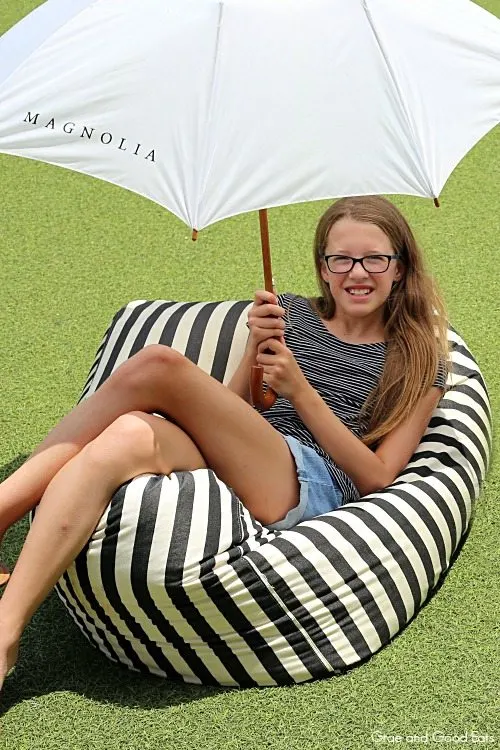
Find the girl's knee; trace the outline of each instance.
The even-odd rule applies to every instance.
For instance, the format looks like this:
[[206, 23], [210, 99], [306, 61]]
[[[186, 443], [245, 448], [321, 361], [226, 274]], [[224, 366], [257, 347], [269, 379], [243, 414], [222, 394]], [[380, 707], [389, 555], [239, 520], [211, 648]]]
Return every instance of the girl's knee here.
[[136, 389], [153, 388], [157, 381], [164, 384], [169, 372], [176, 370], [188, 360], [180, 353], [168, 346], [157, 344], [153, 344], [145, 347], [121, 365], [115, 373], [115, 378], [128, 389]]
[[128, 360], [130, 367], [129, 369], [135, 371], [140, 374], [155, 372], [160, 372], [164, 377], [165, 369], [168, 368], [179, 367], [183, 362], [187, 361], [184, 355], [172, 348], [168, 346], [160, 344], [152, 344], [145, 347]]
[[108, 466], [112, 463], [129, 463], [146, 455], [151, 454], [154, 450], [154, 433], [150, 423], [152, 416], [141, 412], [130, 412], [119, 417], [98, 436], [84, 448], [84, 459], [94, 464], [104, 464]]

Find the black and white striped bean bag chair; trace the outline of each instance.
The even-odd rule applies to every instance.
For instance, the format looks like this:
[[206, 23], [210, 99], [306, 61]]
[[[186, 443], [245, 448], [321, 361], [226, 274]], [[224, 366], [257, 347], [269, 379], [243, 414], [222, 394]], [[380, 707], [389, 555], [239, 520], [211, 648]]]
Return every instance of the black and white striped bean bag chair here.
[[[445, 393], [410, 464], [391, 487], [284, 532], [272, 532], [261, 526], [210, 469], [175, 473], [170, 476], [141, 476], [118, 489], [89, 543], [58, 584], [59, 594], [81, 631], [108, 657], [135, 669], [186, 682], [232, 686], [283, 685], [332, 675], [369, 657], [390, 641], [418, 611], [443, 576], [469, 524], [474, 503], [487, 468], [491, 444], [489, 402], [483, 380], [476, 363], [461, 338], [451, 329], [453, 371]], [[82, 396], [87, 397], [125, 360], [147, 344], [160, 342], [178, 349], [220, 381], [228, 381], [245, 347], [248, 302], [188, 303], [134, 301], [117, 313], [100, 346]]]

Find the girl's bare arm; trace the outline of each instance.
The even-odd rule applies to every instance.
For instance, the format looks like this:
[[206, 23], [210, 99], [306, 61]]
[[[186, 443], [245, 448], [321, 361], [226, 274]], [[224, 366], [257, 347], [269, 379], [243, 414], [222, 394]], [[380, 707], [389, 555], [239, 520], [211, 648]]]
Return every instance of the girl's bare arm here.
[[427, 427], [433, 412], [442, 396], [442, 390], [433, 386], [418, 404], [410, 418], [385, 437], [375, 451], [368, 448], [340, 421], [314, 389], [308, 385], [303, 387], [291, 401], [300, 417], [320, 445], [352, 480], [362, 496], [389, 486], [408, 463], [419, 443]]

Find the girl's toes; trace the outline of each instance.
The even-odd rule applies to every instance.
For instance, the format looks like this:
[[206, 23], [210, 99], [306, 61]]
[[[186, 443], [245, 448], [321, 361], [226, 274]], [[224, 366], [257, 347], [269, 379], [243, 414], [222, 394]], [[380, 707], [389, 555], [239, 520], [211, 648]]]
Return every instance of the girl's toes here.
[[4, 564], [0, 563], [0, 586], [2, 586], [6, 584], [10, 577], [10, 572], [9, 570]]

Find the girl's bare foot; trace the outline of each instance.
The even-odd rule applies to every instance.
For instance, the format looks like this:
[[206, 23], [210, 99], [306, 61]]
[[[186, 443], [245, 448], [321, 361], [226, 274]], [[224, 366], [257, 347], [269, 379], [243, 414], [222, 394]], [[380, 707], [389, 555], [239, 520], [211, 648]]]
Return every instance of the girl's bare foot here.
[[[7, 583], [10, 577], [10, 572], [8, 568], [0, 561], [0, 588]], [[4, 536], [4, 531], [3, 526], [0, 532], [0, 546]]]
[[6, 584], [10, 577], [10, 572], [6, 566], [2, 563], [0, 561], [0, 587]]
[[2, 689], [4, 680], [15, 665], [18, 657], [19, 646], [19, 642], [17, 641], [5, 646], [0, 632], [0, 692]]
[[[0, 562], [0, 588], [7, 583], [10, 577], [10, 572], [6, 565]], [[5, 530], [2, 523], [2, 527], [0, 529], [0, 546], [1, 546], [5, 532]]]

